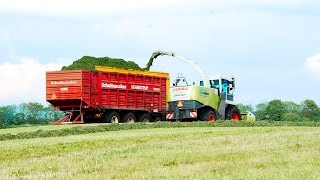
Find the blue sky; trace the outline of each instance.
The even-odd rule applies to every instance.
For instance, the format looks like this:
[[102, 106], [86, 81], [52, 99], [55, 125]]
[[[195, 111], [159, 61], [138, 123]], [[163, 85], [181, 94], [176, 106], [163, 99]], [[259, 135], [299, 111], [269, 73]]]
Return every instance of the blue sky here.
[[[85, 55], [117, 57], [135, 61], [142, 66], [146, 64], [153, 51], [160, 50], [172, 51], [196, 61], [208, 75], [214, 75], [235, 76], [237, 85], [235, 93], [238, 102], [254, 104], [275, 99], [286, 101], [292, 100], [298, 103], [305, 99], [313, 99], [320, 105], [320, 2], [312, 0], [284, 0], [280, 2], [275, 0], [230, 0], [226, 2], [211, 0], [164, 0], [160, 1], [130, 0], [107, 1], [97, 0], [70, 0], [65, 2], [61, 0], [51, 1], [32, 0], [28, 1], [14, 0], [0, 1], [0, 105], [15, 104], [32, 101], [45, 102], [44, 72], [48, 70], [56, 70]], [[152, 70], [169, 72], [174, 79], [178, 73], [183, 73], [190, 82], [198, 80], [200, 76], [191, 66], [173, 58], [165, 57], [160, 57], [155, 62]]]

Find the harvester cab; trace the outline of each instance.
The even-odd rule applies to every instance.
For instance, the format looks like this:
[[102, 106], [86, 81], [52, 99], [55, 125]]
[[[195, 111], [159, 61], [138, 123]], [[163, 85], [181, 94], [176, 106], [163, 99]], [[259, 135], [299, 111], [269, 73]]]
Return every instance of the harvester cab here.
[[172, 52], [160, 51], [156, 51], [151, 55], [151, 60], [164, 55], [171, 56], [188, 63], [201, 75], [201, 79], [198, 84], [189, 85], [184, 77], [180, 73], [175, 80], [172, 87], [170, 89], [170, 99], [168, 102], [169, 107], [166, 112], [166, 120], [196, 119], [204, 121], [214, 121], [219, 118], [220, 119], [231, 119], [235, 121], [241, 120], [241, 115], [236, 103], [234, 99], [235, 81], [234, 77], [229, 78], [220, 76], [207, 76], [202, 70], [198, 64], [187, 58], [179, 56]]
[[[217, 94], [221, 97], [221, 101], [222, 100], [234, 101], [234, 95], [233, 95], [235, 88], [235, 78], [233, 77], [230, 78], [218, 76], [211, 76], [209, 77], [208, 78], [208, 83], [210, 88], [217, 92]], [[203, 81], [200, 81], [200, 86], [204, 86], [203, 83], [204, 85]]]

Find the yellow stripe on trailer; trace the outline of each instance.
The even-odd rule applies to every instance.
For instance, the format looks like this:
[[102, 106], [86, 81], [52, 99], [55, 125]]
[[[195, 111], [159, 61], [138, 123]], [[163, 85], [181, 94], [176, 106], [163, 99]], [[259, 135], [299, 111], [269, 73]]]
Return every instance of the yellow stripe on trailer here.
[[[95, 66], [95, 68], [97, 71], [106, 72], [116, 72], [124, 74], [132, 74], [137, 75], [152, 76], [157, 77], [166, 78], [166, 97], [168, 103], [170, 100], [170, 77], [169, 73], [163, 72], [151, 71], [147, 71], [130, 69], [126, 69], [118, 68], [103, 66]], [[167, 102], [167, 106], [168, 108], [168, 104]]]
[[169, 73], [162, 72], [150, 71], [137, 70], [131, 69], [126, 69], [118, 68], [103, 66], [95, 66], [95, 68], [97, 71], [108, 72], [118, 72], [124, 74], [131, 74], [140, 75], [151, 76], [162, 77], [169, 78]]

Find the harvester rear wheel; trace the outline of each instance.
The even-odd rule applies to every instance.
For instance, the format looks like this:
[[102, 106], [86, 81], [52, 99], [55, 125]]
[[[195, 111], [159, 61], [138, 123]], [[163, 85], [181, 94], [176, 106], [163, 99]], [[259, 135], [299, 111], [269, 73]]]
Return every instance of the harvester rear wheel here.
[[140, 116], [138, 121], [140, 122], [144, 122], [147, 123], [151, 121], [151, 118], [149, 114], [145, 113], [146, 114], [143, 114]]
[[211, 110], [206, 110], [202, 112], [201, 111], [199, 119], [202, 121], [204, 121], [215, 122], [217, 118], [215, 112]]
[[107, 114], [106, 118], [107, 122], [114, 123], [119, 123], [120, 119], [120, 117], [119, 113], [115, 111], [111, 111], [111, 112]]
[[136, 121], [136, 117], [135, 116], [132, 112], [130, 112], [126, 113], [123, 117], [123, 121], [129, 123], [134, 123]]
[[231, 107], [227, 109], [225, 117], [225, 119], [236, 121], [242, 120], [241, 119], [241, 115], [239, 109], [238, 110], [237, 106], [231, 106]]

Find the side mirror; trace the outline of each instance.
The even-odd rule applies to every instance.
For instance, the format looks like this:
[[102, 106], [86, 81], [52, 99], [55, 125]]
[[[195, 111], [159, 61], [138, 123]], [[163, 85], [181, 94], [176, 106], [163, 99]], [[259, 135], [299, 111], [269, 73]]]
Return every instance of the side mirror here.
[[234, 77], [230, 78], [232, 79], [231, 84], [234, 89], [235, 87], [235, 78]]
[[235, 89], [233, 87], [229, 87], [229, 92], [231, 92]]

